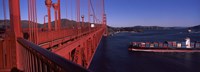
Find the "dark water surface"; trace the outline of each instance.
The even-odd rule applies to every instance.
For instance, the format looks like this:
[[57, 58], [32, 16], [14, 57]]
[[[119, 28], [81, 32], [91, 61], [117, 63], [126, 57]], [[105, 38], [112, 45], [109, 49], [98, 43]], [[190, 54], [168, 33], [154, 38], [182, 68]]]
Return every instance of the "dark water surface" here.
[[191, 38], [191, 41], [200, 41], [200, 33], [187, 33], [186, 30], [163, 30], [159, 31], [148, 31], [140, 33], [119, 33], [113, 36], [103, 38], [96, 52], [91, 64], [89, 68], [91, 71], [98, 72], [200, 72], [200, 53], [156, 53], [148, 52], [150, 53], [144, 52], [129, 52], [128, 49], [129, 42], [136, 41], [184, 41], [184, 38], [189, 37]]

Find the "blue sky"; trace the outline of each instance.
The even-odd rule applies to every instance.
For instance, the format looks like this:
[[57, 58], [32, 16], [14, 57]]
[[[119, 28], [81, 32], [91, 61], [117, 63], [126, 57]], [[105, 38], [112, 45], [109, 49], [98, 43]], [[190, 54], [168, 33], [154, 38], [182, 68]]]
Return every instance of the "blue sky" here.
[[200, 23], [200, 0], [107, 0], [106, 3], [106, 10], [108, 17], [108, 24], [112, 26], [118, 26], [116, 27], [123, 26], [134, 26], [138, 25], [149, 26], [153, 25], [160, 26], [190, 26], [199, 25]]
[[[146, 26], [163, 26], [167, 27], [178, 26], [184, 26], [182, 27], [191, 26], [200, 25], [200, 0], [105, 0], [106, 10], [108, 25], [116, 27], [120, 27], [135, 26], [139, 25]], [[75, 0], [61, 0], [62, 18], [66, 18], [75, 20], [76, 19], [75, 6]], [[37, 10], [38, 22], [43, 23], [43, 17], [46, 13], [46, 8], [44, 4], [44, 0], [37, 0]], [[21, 11], [22, 19], [27, 19], [27, 0], [21, 0]], [[87, 22], [87, 0], [81, 0], [81, 15], [84, 15], [86, 19], [85, 19]], [[98, 8], [100, 0], [92, 0], [94, 5], [96, 7], [95, 11], [98, 13], [99, 9]], [[3, 17], [2, 12], [2, 6], [0, 6], [0, 19], [4, 18]], [[54, 20], [54, 16], [53, 9], [52, 10], [52, 20]], [[0, 4], [1, 5], [2, 4], [2, 0], [1, 0]], [[57, 0], [53, 0], [54, 3]], [[66, 13], [66, 9], [68, 10]]]

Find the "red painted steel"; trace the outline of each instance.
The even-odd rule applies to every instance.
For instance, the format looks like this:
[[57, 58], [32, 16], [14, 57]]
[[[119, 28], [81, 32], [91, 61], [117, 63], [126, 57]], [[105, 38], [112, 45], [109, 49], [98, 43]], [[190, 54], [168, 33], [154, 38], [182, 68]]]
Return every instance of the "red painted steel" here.
[[51, 31], [51, 9], [52, 1], [50, 0], [45, 0], [45, 3], [47, 7], [48, 15], [48, 31]]
[[18, 42], [20, 43], [19, 48], [21, 52], [20, 54], [22, 54], [21, 59], [22, 59], [23, 65], [21, 70], [25, 72], [30, 72], [28, 71], [35, 72], [44, 72], [42, 71], [47, 72], [90, 72], [84, 68], [61, 57], [36, 45], [37, 44], [34, 44], [24, 39], [20, 38], [18, 38]]
[[55, 25], [55, 30], [58, 30], [58, 16], [57, 18], [58, 14], [58, 3], [54, 3], [53, 5], [55, 18], [55, 22], [54, 27]]
[[57, 3], [53, 3], [52, 5], [54, 9], [55, 19], [55, 30], [60, 30], [61, 26], [61, 24], [59, 23], [61, 23], [60, 10], [60, 0], [57, 0]]
[[61, 27], [61, 13], [60, 4], [60, 0], [58, 0], [58, 28], [60, 31]]
[[4, 56], [3, 53], [4, 55], [3, 50], [4, 52], [3, 47], [3, 40], [0, 40], [0, 69], [3, 69], [4, 67], [4, 62], [5, 64], [4, 59], [6, 59], [2, 56]]
[[[60, 0], [57, 0], [57, 3], [52, 3], [52, 1], [50, 0], [45, 0], [45, 4], [47, 8], [47, 15], [44, 16], [44, 23], [43, 28], [38, 28], [37, 21], [37, 17], [36, 0], [27, 0], [28, 8], [28, 28], [23, 28], [23, 30], [21, 30], [20, 15], [20, 11], [19, 0], [9, 0], [10, 14], [10, 20], [11, 24], [10, 29], [7, 29], [6, 36], [0, 40], [0, 71], [4, 71], [9, 72], [12, 68], [16, 68], [23, 71], [31, 72], [39, 72], [44, 71], [48, 72], [52, 70], [55, 72], [62, 70], [66, 68], [58, 67], [61, 65], [58, 63], [52, 60], [52, 58], [48, 57], [46, 57], [46, 51], [42, 50], [44, 49], [48, 50], [48, 54], [52, 55], [52, 52], [60, 56], [85, 68], [88, 68], [95, 53], [97, 47], [102, 37], [106, 32], [106, 18], [105, 13], [103, 7], [102, 7], [102, 20], [101, 24], [97, 24], [96, 21], [101, 19], [96, 19], [101, 17], [96, 17], [96, 16], [93, 9], [93, 21], [94, 27], [91, 27], [90, 16], [91, 16], [90, 9], [94, 8], [90, 0], [88, 0], [88, 25], [85, 25], [84, 16], [80, 16], [80, 0], [76, 0], [76, 12], [77, 20], [76, 18], [77, 23], [75, 28], [61, 28], [61, 15]], [[53, 7], [55, 12], [55, 28], [52, 28], [51, 23], [51, 7]], [[28, 41], [24, 40], [22, 36], [22, 32], [24, 37], [26, 32], [28, 35]], [[48, 16], [48, 26], [46, 26], [45, 21], [46, 16], [47, 18]], [[73, 69], [74, 65], [70, 65], [66, 67]], [[61, 58], [55, 57], [55, 61]], [[101, 5], [103, 6], [104, 5], [103, 0]], [[80, 22], [80, 18], [82, 18], [82, 22]], [[43, 47], [43, 49], [37, 49]], [[78, 68], [83, 69], [83, 68], [78, 67]], [[69, 70], [72, 71], [74, 70]]]
[[19, 4], [19, 0], [9, 0], [9, 4], [10, 18], [10, 29], [7, 31], [11, 31], [9, 33], [5, 33], [7, 34], [4, 39], [3, 46], [1, 46], [3, 50], [3, 53], [1, 57], [3, 57], [3, 60], [0, 60], [4, 62], [5, 63], [0, 64], [1, 65], [3, 66], [3, 69], [0, 69], [0, 71], [4, 71], [6, 72], [13, 67], [18, 67], [20, 68], [22, 66], [18, 61], [22, 60], [19, 57], [21, 56], [17, 53], [19, 53], [17, 40], [17, 37], [21, 37], [22, 35], [20, 31], [21, 31], [20, 24], [20, 15]]
[[36, 0], [31, 0], [29, 1], [30, 0], [26, 1], [28, 2], [28, 28], [29, 32], [27, 32], [31, 35], [30, 36], [29, 40], [37, 44], [38, 44], [38, 30], [37, 19], [36, 6]]

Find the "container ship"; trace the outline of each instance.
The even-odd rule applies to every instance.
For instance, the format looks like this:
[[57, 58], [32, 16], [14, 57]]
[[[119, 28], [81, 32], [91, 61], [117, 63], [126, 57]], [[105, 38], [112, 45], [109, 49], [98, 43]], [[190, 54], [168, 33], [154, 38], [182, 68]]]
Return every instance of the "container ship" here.
[[128, 49], [129, 51], [142, 52], [200, 52], [200, 42], [196, 41], [194, 42], [190, 42], [190, 38], [186, 38], [185, 40], [187, 41], [183, 42], [172, 41], [158, 42], [131, 42], [129, 47]]

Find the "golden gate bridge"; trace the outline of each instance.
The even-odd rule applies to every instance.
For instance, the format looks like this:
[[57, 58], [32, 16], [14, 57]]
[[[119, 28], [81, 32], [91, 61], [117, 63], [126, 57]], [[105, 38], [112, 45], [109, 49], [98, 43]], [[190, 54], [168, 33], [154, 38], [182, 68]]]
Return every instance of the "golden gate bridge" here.
[[[63, 23], [61, 17], [61, 11], [64, 9], [61, 9], [61, 1], [65, 0], [57, 0], [54, 4], [52, 0], [41, 0], [46, 7], [46, 9], [42, 9], [48, 11], [44, 16], [44, 23], [42, 26], [38, 26], [38, 19], [37, 15], [38, 13], [37, 8], [37, 4], [36, 0], [27, 0], [27, 10], [28, 22], [26, 23], [26, 27], [22, 27], [22, 22], [21, 18], [22, 10], [20, 10], [20, 0], [6, 0], [2, 0], [2, 9], [1, 13], [3, 14], [3, 22], [1, 22], [3, 27], [0, 32], [0, 72], [20, 71], [25, 72], [89, 72], [88, 68], [90, 64], [95, 52], [102, 37], [103, 36], [107, 36], [107, 32], [106, 17], [104, 5], [104, 0], [84, 0], [89, 4], [83, 7], [81, 5], [81, 0], [74, 0], [76, 5], [75, 9], [76, 19], [75, 23], [72, 28], [68, 27], [68, 22]], [[85, 19], [86, 15], [81, 15], [81, 8], [87, 8], [88, 11], [87, 16], [88, 20], [86, 23]], [[52, 7], [53, 11], [54, 22], [52, 22]], [[93, 22], [91, 22], [91, 16], [93, 16]], [[45, 21], [47, 18], [47, 24]], [[62, 26], [64, 24], [67, 26]], [[9, 18], [6, 17], [9, 15]]]

